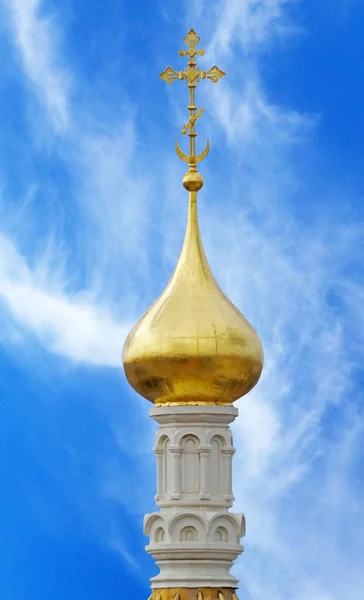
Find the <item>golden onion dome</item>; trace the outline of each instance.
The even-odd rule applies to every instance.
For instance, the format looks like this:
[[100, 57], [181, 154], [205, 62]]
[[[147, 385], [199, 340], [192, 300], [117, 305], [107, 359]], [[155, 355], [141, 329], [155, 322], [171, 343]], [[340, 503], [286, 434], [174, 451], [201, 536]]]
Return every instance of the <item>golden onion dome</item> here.
[[165, 290], [129, 333], [124, 346], [123, 360], [126, 376], [131, 386], [141, 395], [158, 405], [187, 404], [230, 404], [250, 391], [259, 379], [263, 364], [263, 349], [257, 333], [241, 313], [224, 294], [217, 283], [208, 264], [202, 244], [198, 223], [197, 208], [197, 192], [190, 192], [188, 221], [184, 243], [176, 268]]
[[168, 84], [178, 79], [188, 81], [190, 121], [183, 127], [182, 134], [188, 133], [190, 140], [190, 153], [186, 156], [176, 144], [177, 155], [190, 165], [183, 179], [183, 185], [189, 192], [189, 207], [187, 227], [184, 243], [176, 268], [165, 290], [130, 332], [124, 344], [123, 361], [126, 376], [131, 386], [140, 394], [157, 405], [180, 405], [193, 404], [228, 405], [247, 393], [255, 386], [261, 374], [263, 363], [263, 350], [258, 335], [246, 319], [224, 294], [218, 285], [208, 264], [202, 244], [198, 223], [197, 208], [197, 192], [203, 187], [203, 179], [196, 166], [209, 152], [209, 143], [201, 154], [197, 155], [195, 141], [196, 136], [195, 125], [203, 110], [196, 111], [195, 98], [196, 82], [206, 78], [215, 83], [225, 74], [215, 66], [205, 73], [196, 66], [195, 55], [203, 55], [204, 51], [195, 49], [200, 39], [192, 29], [184, 39], [188, 47], [188, 51], [180, 50], [180, 56], [187, 56], [189, 60], [185, 70], [178, 72], [169, 67], [160, 75]]

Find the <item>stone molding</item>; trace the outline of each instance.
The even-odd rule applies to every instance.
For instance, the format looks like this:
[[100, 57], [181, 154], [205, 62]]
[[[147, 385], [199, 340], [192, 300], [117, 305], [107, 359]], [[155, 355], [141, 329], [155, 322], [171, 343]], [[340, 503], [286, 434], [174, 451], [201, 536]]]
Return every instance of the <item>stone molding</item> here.
[[[214, 532], [219, 527], [225, 527], [228, 534], [227, 539], [220, 542], [215, 541], [217, 546], [228, 543], [240, 546], [240, 538], [245, 536], [246, 530], [245, 518], [243, 514], [239, 513], [234, 514], [227, 511], [223, 511], [207, 513], [196, 510], [180, 511], [169, 514], [162, 512], [155, 512], [145, 515], [144, 520], [144, 534], [151, 538], [150, 544], [147, 548], [154, 548], [154, 545], [159, 543], [155, 537], [156, 528], [162, 528], [164, 532], [165, 536], [163, 541], [171, 543], [179, 541], [179, 534], [182, 526], [194, 526], [200, 534], [198, 541], [201, 543], [207, 543], [214, 542]], [[183, 519], [183, 525], [179, 528], [175, 526]]]
[[150, 416], [161, 425], [164, 424], [177, 424], [181, 422], [192, 422], [196, 424], [205, 424], [207, 419], [212, 423], [216, 423], [220, 425], [229, 424], [234, 421], [238, 414], [238, 409], [232, 406], [176, 406], [174, 407], [153, 407], [150, 411]]
[[236, 450], [233, 446], [229, 446], [225, 445], [227, 446], [223, 446], [221, 450], [222, 454], [226, 454], [232, 456], [235, 454]]

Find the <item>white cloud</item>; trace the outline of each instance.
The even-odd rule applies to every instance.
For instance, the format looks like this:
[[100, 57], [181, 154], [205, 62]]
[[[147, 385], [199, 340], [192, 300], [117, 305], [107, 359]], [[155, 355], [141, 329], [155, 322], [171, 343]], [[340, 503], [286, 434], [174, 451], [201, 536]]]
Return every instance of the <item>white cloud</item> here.
[[35, 334], [46, 349], [72, 360], [89, 364], [121, 367], [121, 349], [130, 324], [117, 322], [103, 308], [96, 305], [91, 294], [77, 294], [73, 296], [62, 290], [60, 284], [47, 287], [44, 273], [40, 276], [31, 272], [24, 259], [9, 239], [0, 235], [0, 296], [16, 323], [23, 328], [23, 334], [27, 332]]
[[57, 49], [56, 40], [58, 36], [56, 19], [51, 15], [44, 12], [42, 0], [10, 0], [6, 4], [9, 12], [17, 47], [26, 73], [36, 93], [42, 102], [56, 131], [62, 131], [68, 128], [70, 117], [69, 113], [70, 91], [71, 85], [70, 74], [62, 62], [61, 56]]
[[[114, 124], [113, 131], [107, 130], [95, 133], [87, 130], [80, 138], [75, 159], [79, 185], [79, 200], [83, 219], [82, 228], [85, 233], [85, 243], [89, 256], [93, 257], [92, 274], [92, 288], [98, 290], [100, 294], [115, 295], [115, 291], [120, 285], [119, 277], [123, 277], [126, 286], [133, 286], [135, 278], [148, 277], [148, 235], [150, 231], [153, 193], [151, 186], [149, 170], [138, 156], [137, 140], [134, 121], [130, 118], [119, 124]], [[134, 295], [133, 302], [137, 301]]]
[[212, 37], [210, 50], [214, 55], [221, 54], [228, 54], [236, 41], [246, 49], [260, 51], [277, 34], [296, 32], [298, 28], [287, 21], [286, 14], [287, 6], [294, 4], [293, 0], [221, 0], [214, 3], [213, 11], [218, 16]]
[[[138, 136], [135, 127], [135, 110], [126, 104], [120, 105], [115, 113], [119, 122], [110, 119], [109, 107], [100, 101], [100, 114], [94, 115], [92, 102], [84, 101], [81, 108], [70, 101], [72, 91], [76, 85], [71, 68], [64, 59], [60, 47], [59, 17], [46, 11], [46, 4], [40, 0], [10, 0], [8, 5], [11, 27], [16, 46], [20, 54], [25, 74], [57, 133], [62, 133], [62, 146], [59, 150], [63, 168], [72, 179], [70, 198], [79, 205], [74, 209], [78, 216], [77, 235], [79, 242], [78, 256], [84, 263], [88, 292], [93, 299], [100, 298], [103, 303], [112, 302], [117, 292], [123, 291], [119, 312], [123, 306], [127, 316], [138, 314], [138, 303], [133, 278], [148, 277], [148, 250], [145, 240], [150, 228], [150, 210], [152, 206], [150, 190], [150, 171], [136, 153], [140, 152]], [[57, 181], [50, 180], [49, 187], [57, 188]], [[30, 182], [30, 188], [37, 187], [37, 182]], [[37, 130], [48, 126], [37, 124]], [[115, 277], [115, 269], [118, 269], [119, 279]], [[120, 285], [121, 277], [125, 285]], [[46, 287], [50, 282], [44, 281]]]

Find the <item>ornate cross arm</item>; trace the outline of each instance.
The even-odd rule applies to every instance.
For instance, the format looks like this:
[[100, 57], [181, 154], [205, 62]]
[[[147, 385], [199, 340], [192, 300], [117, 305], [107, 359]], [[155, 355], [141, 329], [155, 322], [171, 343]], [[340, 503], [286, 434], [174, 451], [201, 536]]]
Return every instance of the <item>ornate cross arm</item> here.
[[179, 147], [177, 139], [176, 148], [178, 156], [196, 170], [196, 164], [205, 158], [209, 150], [209, 141], [204, 151], [200, 154], [196, 156], [196, 146], [195, 139], [197, 135], [195, 128], [196, 120], [200, 118], [204, 109], [203, 108], [197, 109], [195, 102], [195, 91], [196, 85], [200, 80], [207, 79], [215, 83], [226, 74], [215, 65], [207, 71], [204, 71], [199, 68], [195, 60], [196, 55], [203, 56], [205, 52], [204, 49], [195, 49], [200, 41], [199, 37], [192, 28], [184, 39], [188, 49], [179, 51], [181, 57], [188, 56], [189, 58], [186, 68], [182, 71], [176, 71], [170, 66], [159, 76], [169, 84], [173, 83], [176, 79], [184, 80], [188, 83], [189, 93], [189, 102], [188, 109], [190, 113], [188, 123], [184, 125], [181, 133], [184, 134], [188, 133], [190, 140], [190, 150], [189, 155], [183, 153]]
[[164, 72], [159, 76], [165, 81], [169, 84], [173, 83], [177, 79], [183, 80], [187, 80], [190, 82], [202, 80], [206, 78], [210, 80], [215, 83], [226, 74], [217, 67], [218, 66], [214, 66], [208, 71], [202, 71], [198, 68], [191, 70], [186, 67], [185, 71], [175, 71], [172, 67], [168, 66]]

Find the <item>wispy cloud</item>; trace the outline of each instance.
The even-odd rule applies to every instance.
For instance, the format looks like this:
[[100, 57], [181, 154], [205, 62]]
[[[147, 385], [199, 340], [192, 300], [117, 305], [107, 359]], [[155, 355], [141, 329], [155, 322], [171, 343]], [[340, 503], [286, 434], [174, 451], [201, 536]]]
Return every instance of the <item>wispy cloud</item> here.
[[121, 347], [131, 323], [121, 323], [111, 318], [107, 310], [97, 306], [91, 292], [72, 296], [59, 288], [60, 282], [52, 288], [50, 284], [52, 277], [48, 278], [41, 269], [39, 273], [35, 265], [33, 273], [29, 268], [24, 257], [20, 255], [10, 240], [4, 236], [0, 236], [0, 279], [1, 297], [18, 327], [16, 337], [18, 344], [26, 334], [35, 335], [46, 349], [72, 360], [92, 365], [105, 365], [121, 368]]
[[113, 131], [108, 130], [96, 132], [87, 130], [78, 145], [76, 161], [76, 168], [79, 174], [79, 202], [82, 209], [83, 224], [87, 252], [93, 257], [92, 274], [92, 288], [100, 294], [114, 295], [121, 284], [119, 278], [124, 278], [124, 295], [128, 286], [132, 288], [136, 277], [148, 277], [148, 245], [146, 241], [150, 231], [152, 202], [151, 177], [149, 167], [143, 164], [143, 159], [137, 159], [139, 145], [134, 121], [131, 117], [123, 122], [114, 124]]
[[5, 4], [11, 19], [21, 62], [32, 86], [45, 107], [55, 131], [61, 132], [68, 128], [70, 123], [69, 109], [71, 89], [71, 76], [69, 71], [65, 66], [57, 47], [60, 42], [55, 40], [60, 37], [55, 16], [46, 11], [42, 0], [11, 0]]
[[[65, 238], [49, 246], [48, 239], [58, 227], [56, 222], [47, 223], [51, 230], [42, 232], [44, 240], [43, 251], [38, 249], [38, 267], [31, 262], [21, 270], [17, 268], [0, 293], [15, 318], [37, 333], [48, 349], [80, 361], [120, 366], [121, 349], [127, 330], [109, 315], [108, 311], [128, 319], [138, 311], [139, 299], [135, 289], [135, 278], [148, 277], [147, 247], [145, 239], [150, 224], [148, 204], [148, 196], [150, 184], [148, 172], [141, 160], [134, 160], [139, 142], [135, 127], [135, 114], [126, 106], [120, 106], [117, 112], [123, 115], [117, 123], [102, 112], [96, 118], [91, 102], [86, 98], [76, 104], [71, 102], [71, 95], [76, 85], [71, 67], [67, 63], [61, 48], [61, 30], [56, 13], [50, 13], [45, 2], [39, 0], [11, 1], [6, 5], [9, 22], [25, 77], [56, 135], [62, 134], [62, 144], [57, 149], [64, 169], [72, 182], [67, 205], [77, 217], [72, 226], [77, 242], [77, 254], [82, 264], [71, 270], [72, 260]], [[13, 219], [7, 213], [4, 243], [4, 261], [18, 265], [25, 262], [17, 243], [20, 214]], [[62, 270], [39, 269], [39, 263], [45, 260], [54, 266], [62, 263]], [[107, 334], [95, 354], [94, 347], [104, 326]], [[32, 198], [38, 184], [37, 180], [29, 183], [28, 198]], [[20, 301], [26, 290], [35, 301], [29, 303]], [[26, 231], [27, 245], [23, 234], [22, 245], [31, 246], [31, 232]], [[28, 209], [26, 218], [36, 222], [37, 216]], [[49, 187], [57, 189], [57, 181], [50, 180]], [[72, 280], [72, 295], [67, 286], [69, 276]], [[69, 330], [63, 330], [64, 322], [70, 323]], [[54, 282], [61, 291], [54, 293]], [[66, 247], [67, 257], [59, 250]], [[48, 128], [46, 123], [36, 128]], [[72, 322], [78, 321], [78, 326], [74, 328]], [[15, 271], [20, 279], [17, 285]], [[25, 210], [27, 201], [20, 210]], [[104, 351], [110, 341], [109, 350]]]
[[213, 54], [230, 54], [234, 44], [239, 43], [247, 52], [256, 51], [261, 52], [272, 40], [276, 36], [296, 33], [298, 29], [297, 25], [291, 22], [287, 16], [287, 9], [294, 4], [294, 0], [221, 0], [209, 6], [206, 1], [204, 8], [212, 19], [216, 18], [213, 22], [214, 26], [210, 49]]

